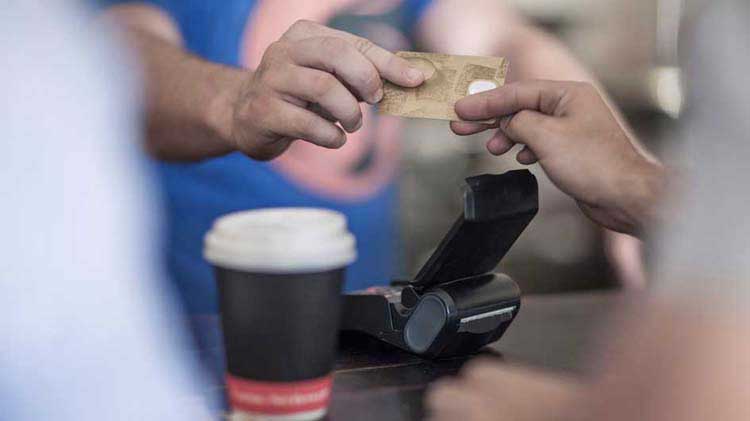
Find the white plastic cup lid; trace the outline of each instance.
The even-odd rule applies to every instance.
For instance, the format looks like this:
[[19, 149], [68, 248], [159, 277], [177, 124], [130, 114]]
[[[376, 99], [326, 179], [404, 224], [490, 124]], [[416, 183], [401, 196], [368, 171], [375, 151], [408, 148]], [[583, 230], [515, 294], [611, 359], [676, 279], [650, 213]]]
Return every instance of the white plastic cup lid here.
[[204, 258], [214, 265], [231, 269], [275, 273], [293, 273], [322, 271], [345, 267], [356, 259], [356, 244], [354, 236], [348, 231], [345, 216], [336, 211], [314, 208], [269, 208], [231, 213], [217, 219], [204, 239]]

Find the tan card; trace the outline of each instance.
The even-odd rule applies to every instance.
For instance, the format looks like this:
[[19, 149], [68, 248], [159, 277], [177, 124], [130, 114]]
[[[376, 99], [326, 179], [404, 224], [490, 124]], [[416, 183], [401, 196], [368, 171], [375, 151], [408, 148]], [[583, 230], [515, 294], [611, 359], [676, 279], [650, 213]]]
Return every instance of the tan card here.
[[417, 88], [404, 88], [385, 81], [383, 100], [379, 104], [379, 113], [406, 117], [460, 121], [454, 110], [455, 102], [467, 95], [495, 88], [504, 84], [507, 70], [507, 59], [500, 57], [464, 56], [415, 52], [396, 52], [397, 55], [408, 60], [425, 74], [426, 81]]

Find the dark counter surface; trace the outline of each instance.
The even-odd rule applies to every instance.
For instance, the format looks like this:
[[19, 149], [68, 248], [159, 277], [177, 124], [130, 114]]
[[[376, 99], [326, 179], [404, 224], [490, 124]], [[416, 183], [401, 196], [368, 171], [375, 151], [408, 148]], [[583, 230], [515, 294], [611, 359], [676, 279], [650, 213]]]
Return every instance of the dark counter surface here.
[[[470, 357], [434, 361], [426, 360], [360, 334], [347, 333], [342, 335], [334, 380], [334, 387], [329, 420], [417, 420], [423, 417], [422, 398], [429, 383], [443, 376], [455, 374]], [[619, 294], [610, 292], [590, 292], [584, 293], [523, 297], [521, 312], [503, 337], [485, 350], [482, 354], [498, 359], [498, 363], [518, 363], [551, 369], [577, 372], [582, 370], [589, 359], [595, 333], [614, 315], [613, 311], [622, 298]], [[214, 316], [195, 317], [192, 322], [199, 338], [199, 356], [214, 377], [211, 393], [222, 394], [223, 356], [218, 318]]]

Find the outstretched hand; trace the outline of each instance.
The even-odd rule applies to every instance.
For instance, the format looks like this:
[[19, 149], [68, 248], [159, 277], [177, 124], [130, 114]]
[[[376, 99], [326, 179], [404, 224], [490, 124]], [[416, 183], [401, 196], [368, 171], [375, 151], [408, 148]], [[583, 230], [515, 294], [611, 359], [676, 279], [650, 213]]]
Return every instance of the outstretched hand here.
[[383, 96], [383, 79], [401, 86], [414, 87], [424, 82], [424, 75], [405, 60], [363, 38], [309, 21], [302, 20], [294, 23], [283, 36], [267, 48], [257, 69], [242, 87], [235, 105], [231, 134], [236, 148], [256, 159], [270, 159], [282, 153], [294, 139], [300, 139], [327, 148], [339, 148], [346, 142], [346, 133], [356, 132], [362, 126], [362, 114], [359, 101], [376, 104]]
[[[509, 151], [516, 144], [525, 145], [516, 158], [522, 164], [540, 163], [552, 182], [565, 193], [575, 198], [586, 215], [603, 226], [620, 232], [635, 233], [649, 217], [664, 183], [663, 169], [659, 164], [649, 160], [635, 148], [595, 88], [591, 84], [576, 82], [531, 81], [512, 83], [496, 89], [467, 97], [457, 102], [456, 112], [464, 121], [451, 123], [452, 130], [458, 135], [468, 135], [491, 129], [497, 129], [487, 143], [487, 148], [493, 155], [501, 155]], [[495, 125], [470, 122], [497, 118]]]

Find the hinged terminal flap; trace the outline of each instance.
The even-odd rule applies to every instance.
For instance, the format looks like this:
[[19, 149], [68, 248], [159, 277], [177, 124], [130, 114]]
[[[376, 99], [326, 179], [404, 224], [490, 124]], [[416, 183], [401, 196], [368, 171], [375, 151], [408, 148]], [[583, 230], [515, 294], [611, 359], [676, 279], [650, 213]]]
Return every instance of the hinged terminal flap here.
[[464, 196], [464, 212], [457, 220], [412, 283], [415, 289], [422, 291], [432, 286], [492, 271], [498, 264], [538, 211], [538, 186], [535, 176], [527, 170], [516, 170], [497, 175], [488, 174], [466, 178], [467, 187]]

